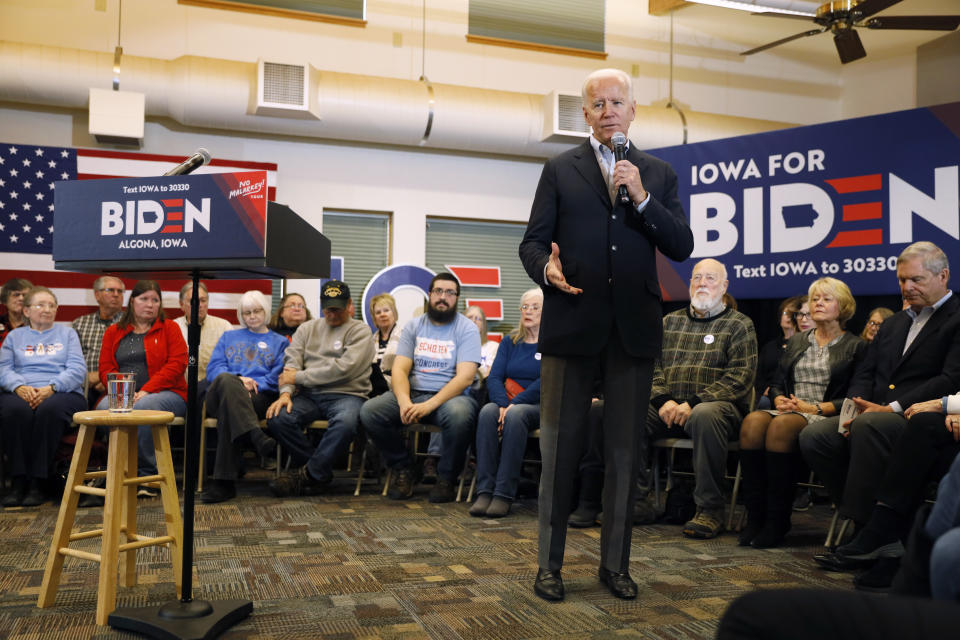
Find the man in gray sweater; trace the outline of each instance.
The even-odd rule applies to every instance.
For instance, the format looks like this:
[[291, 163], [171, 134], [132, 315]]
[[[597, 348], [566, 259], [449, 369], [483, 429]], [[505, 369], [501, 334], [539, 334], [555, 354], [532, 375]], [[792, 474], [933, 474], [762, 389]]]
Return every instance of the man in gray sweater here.
[[[298, 327], [285, 354], [284, 369], [279, 378], [279, 398], [267, 409], [268, 429], [299, 468], [271, 482], [271, 491], [278, 497], [294, 495], [315, 495], [324, 491], [333, 479], [332, 463], [346, 452], [357, 431], [360, 409], [371, 390], [370, 375], [374, 351], [370, 327], [353, 317], [354, 307], [347, 284], [333, 279], [323, 285], [321, 293], [321, 309], [324, 316], [306, 322]], [[328, 426], [319, 444], [314, 449], [304, 434], [304, 428], [314, 420], [328, 420]]]

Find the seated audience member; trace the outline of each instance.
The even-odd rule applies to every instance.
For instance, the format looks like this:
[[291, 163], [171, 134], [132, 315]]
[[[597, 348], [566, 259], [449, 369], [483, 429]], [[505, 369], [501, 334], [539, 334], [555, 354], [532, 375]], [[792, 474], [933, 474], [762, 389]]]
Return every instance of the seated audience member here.
[[[849, 424], [849, 433], [846, 437], [838, 431], [839, 417], [831, 417], [808, 425], [800, 434], [799, 445], [804, 458], [826, 487], [844, 517], [852, 518], [861, 528], [868, 521], [884, 477], [891, 465], [891, 455], [908, 425], [904, 411], [917, 402], [941, 397], [960, 388], [960, 300], [948, 289], [949, 269], [946, 255], [930, 242], [917, 242], [905, 248], [897, 260], [897, 275], [903, 296], [912, 304], [910, 308], [895, 314], [885, 322], [854, 372], [847, 394], [864, 411]], [[880, 554], [874, 549], [854, 553], [872, 561]], [[842, 548], [824, 557], [846, 555]]]
[[800, 307], [795, 316], [798, 331], [805, 332], [815, 327], [815, 324], [812, 319], [807, 295], [804, 295], [799, 298]]
[[438, 479], [430, 494], [430, 502], [450, 502], [455, 498], [454, 482], [464, 465], [467, 449], [473, 437], [477, 411], [476, 402], [469, 393], [480, 358], [480, 337], [476, 326], [456, 309], [461, 285], [451, 273], [439, 273], [430, 281], [427, 313], [409, 321], [403, 330], [392, 370], [392, 390], [366, 402], [361, 409], [361, 420], [367, 434], [380, 451], [381, 459], [393, 473], [388, 496], [392, 499], [406, 499], [412, 495], [420, 473], [403, 442], [402, 429], [404, 425], [423, 422], [438, 425], [443, 431], [443, 449], [438, 466]]
[[99, 307], [97, 311], [78, 317], [73, 321], [72, 326], [78, 335], [86, 364], [87, 370], [87, 398], [89, 407], [95, 406], [96, 402], [106, 391], [99, 379], [98, 365], [103, 336], [107, 327], [117, 322], [123, 314], [124, 283], [119, 278], [112, 276], [100, 276], [93, 284], [94, 296]]
[[311, 320], [312, 316], [303, 296], [297, 293], [288, 293], [283, 296], [277, 309], [271, 318], [268, 328], [285, 337], [290, 341], [297, 328], [306, 321]]
[[284, 353], [289, 343], [284, 337], [269, 330], [266, 325], [270, 300], [260, 291], [252, 290], [244, 293], [240, 299], [237, 315], [242, 328], [225, 332], [214, 347], [207, 369], [206, 416], [217, 418], [217, 447], [212, 481], [200, 496], [203, 503], [215, 503], [231, 499], [236, 495], [235, 482], [239, 469], [242, 443], [251, 443], [259, 455], [266, 458], [275, 455], [276, 441], [261, 430], [258, 421], [264, 417], [269, 406], [277, 397], [277, 381], [283, 367]]
[[529, 432], [539, 427], [540, 363], [537, 345], [543, 300], [543, 292], [539, 287], [526, 291], [521, 298], [521, 323], [501, 342], [487, 381], [491, 401], [480, 411], [477, 423], [476, 449], [477, 453], [477, 498], [469, 511], [471, 516], [496, 518], [508, 515], [517, 491], [522, 463]]
[[[321, 288], [321, 309], [323, 316], [300, 325], [285, 353], [283, 370], [279, 378], [280, 397], [267, 408], [268, 428], [298, 468], [271, 482], [270, 489], [277, 497], [319, 494], [328, 488], [333, 479], [333, 463], [346, 453], [357, 432], [359, 411], [371, 389], [370, 374], [374, 351], [367, 325], [353, 318], [354, 307], [348, 286], [339, 280], [329, 280]], [[314, 420], [327, 420], [329, 425], [315, 448], [304, 434], [304, 429]]]
[[[185, 416], [187, 388], [184, 372], [187, 366], [187, 346], [175, 321], [167, 319], [162, 308], [162, 294], [159, 285], [154, 280], [142, 280], [137, 282], [131, 292], [127, 307], [119, 321], [105, 330], [98, 366], [101, 384], [106, 386], [109, 373], [123, 372], [136, 374], [136, 392], [134, 398], [134, 409], [169, 411], [178, 416]], [[142, 476], [157, 474], [154, 442], [150, 425], [141, 425], [138, 430], [138, 474]], [[151, 497], [159, 494], [157, 489], [141, 486], [137, 495]], [[98, 405], [99, 410], [108, 408], [108, 399], [104, 396]]]
[[8, 333], [24, 324], [23, 306], [25, 294], [34, 286], [30, 281], [20, 278], [13, 278], [5, 283], [0, 290], [0, 301], [6, 308], [6, 313], [0, 315], [0, 343], [2, 343]]
[[481, 361], [478, 367], [478, 372], [482, 379], [486, 379], [489, 375], [494, 360], [498, 352], [499, 343], [488, 339], [488, 325], [485, 313], [481, 307], [475, 305], [468, 307], [463, 314], [476, 325], [480, 333], [481, 347]]
[[868, 320], [863, 330], [859, 336], [868, 342], [873, 341], [878, 331], [885, 320], [894, 315], [893, 311], [885, 307], [879, 307], [872, 310], [868, 316]]
[[739, 545], [762, 548], [778, 546], [789, 529], [795, 482], [800, 460], [797, 450], [798, 435], [808, 424], [839, 414], [854, 367], [862, 358], [867, 343], [843, 329], [855, 312], [856, 305], [848, 287], [837, 279], [826, 277], [813, 282], [809, 290], [809, 303], [815, 328], [795, 335], [789, 340], [770, 384], [775, 410], [753, 411], [744, 420], [740, 434], [740, 458], [743, 477], [742, 493], [749, 518], [739, 537]]
[[797, 331], [795, 315], [800, 308], [799, 300], [801, 296], [793, 296], [782, 301], [778, 310], [779, 327], [781, 332], [781, 336], [770, 341], [763, 345], [758, 354], [758, 362], [755, 386], [757, 397], [756, 409], [768, 409], [772, 407], [772, 399], [769, 395], [769, 387], [772, 376], [776, 372], [780, 358], [785, 350], [788, 341]]
[[4, 507], [41, 505], [46, 499], [46, 484], [52, 473], [53, 459], [61, 438], [71, 424], [73, 413], [87, 409], [81, 390], [86, 370], [79, 341], [73, 329], [54, 324], [57, 311], [57, 299], [46, 287], [35, 287], [28, 291], [22, 306], [26, 324], [11, 331], [0, 348], [0, 423], [6, 456], [10, 459], [13, 480], [11, 492], [1, 500]]
[[[690, 286], [691, 306], [665, 315], [663, 322], [662, 355], [655, 365], [647, 424], [650, 441], [667, 437], [688, 437], [693, 439], [694, 495], [696, 510], [694, 517], [683, 526], [683, 535], [695, 538], [713, 538], [723, 531], [724, 500], [721, 488], [726, 468], [729, 441], [736, 438], [744, 415], [748, 410], [756, 366], [757, 346], [753, 323], [747, 316], [724, 305], [721, 299], [729, 284], [724, 264], [712, 259], [704, 259], [694, 266]], [[649, 465], [643, 462], [641, 476]], [[651, 486], [649, 480], [640, 484]]]
[[[941, 481], [934, 506], [924, 505], [917, 514], [908, 540], [902, 565], [893, 582], [891, 596], [880, 598], [872, 595], [840, 590], [789, 589], [770, 589], [751, 592], [732, 602], [720, 622], [716, 640], [819, 640], [823, 638], [843, 638], [847, 640], [872, 640], [881, 639], [942, 640], [956, 635], [960, 596], [960, 458], [955, 458], [949, 470]], [[960, 429], [960, 415], [947, 417], [948, 428]], [[953, 401], [949, 410], [960, 410], [960, 403]], [[957, 426], [951, 425], [951, 418], [957, 421]]]
[[397, 326], [398, 315], [394, 298], [388, 292], [375, 296], [370, 302], [370, 311], [374, 321], [375, 329], [371, 338], [374, 344], [375, 352], [371, 370], [372, 397], [378, 396], [390, 389], [390, 373], [402, 329]]
[[[602, 493], [604, 480], [603, 440], [602, 425], [604, 402], [600, 397], [593, 397], [588, 416], [589, 427], [587, 434], [587, 444], [579, 464], [579, 483], [577, 505], [568, 518], [568, 526], [576, 528], [587, 528], [597, 525], [602, 511]], [[655, 521], [659, 515], [656, 509], [645, 500], [639, 499], [634, 502], [634, 525], [649, 524]], [[649, 491], [649, 487], [638, 487], [640, 493]]]
[[890, 586], [900, 561], [909, 526], [923, 501], [927, 484], [942, 478], [960, 451], [960, 393], [914, 404], [903, 413], [908, 422], [905, 429], [894, 444], [875, 494], [876, 500], [866, 524], [850, 542], [837, 548], [834, 553], [814, 557], [822, 566], [834, 570], [848, 570], [869, 567], [868, 571], [855, 577], [854, 583], [857, 588], [869, 590], [883, 590]]
[[[206, 369], [214, 347], [225, 332], [232, 329], [232, 325], [227, 320], [208, 314], [209, 300], [209, 294], [204, 283], [200, 282], [198, 321], [201, 329], [200, 340], [198, 351], [198, 369], [197, 378], [202, 394], [206, 388]], [[191, 315], [192, 282], [188, 282], [180, 289], [179, 302], [183, 315], [174, 321], [181, 330], [184, 342], [188, 342], [188, 327]]]

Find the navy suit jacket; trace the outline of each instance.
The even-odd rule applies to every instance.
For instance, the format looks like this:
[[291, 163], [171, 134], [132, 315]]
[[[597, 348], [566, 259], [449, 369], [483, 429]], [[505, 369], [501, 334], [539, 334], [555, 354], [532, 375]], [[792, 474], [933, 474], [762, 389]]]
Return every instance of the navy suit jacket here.
[[[526, 231], [518, 251], [528, 275], [544, 289], [544, 304], [538, 345], [542, 354], [560, 356], [597, 355], [608, 342], [615, 322], [627, 354], [636, 357], [658, 358], [662, 334], [661, 292], [656, 269], [656, 249], [675, 261], [685, 260], [693, 250], [693, 237], [677, 194], [677, 177], [668, 163], [630, 147], [626, 159], [638, 167], [644, 187], [652, 196], [640, 215], [633, 206], [613, 206], [590, 140], [546, 162], [542, 172]], [[544, 282], [544, 267], [551, 253], [551, 242], [558, 243], [563, 272], [569, 284], [584, 289], [581, 295], [566, 294]]]
[[960, 297], [955, 293], [932, 315], [905, 353], [903, 349], [913, 319], [904, 311], [898, 312], [884, 322], [867, 352], [866, 357], [856, 371], [848, 392], [850, 397], [858, 396], [879, 404], [888, 404], [896, 400], [904, 411], [914, 403], [943, 397], [960, 391]]

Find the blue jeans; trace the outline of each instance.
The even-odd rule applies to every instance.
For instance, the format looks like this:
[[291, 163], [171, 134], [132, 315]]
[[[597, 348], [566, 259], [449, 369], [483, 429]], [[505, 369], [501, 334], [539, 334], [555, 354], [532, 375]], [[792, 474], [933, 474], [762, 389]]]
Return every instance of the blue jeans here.
[[935, 542], [932, 551], [930, 561], [931, 591], [935, 599], [955, 601], [960, 597], [960, 455], [952, 463], [949, 471], [940, 481], [936, 501], [925, 524], [926, 532]]
[[485, 493], [513, 501], [516, 495], [524, 452], [526, 448], [529, 432], [538, 427], [540, 415], [539, 405], [524, 404], [514, 405], [510, 408], [505, 417], [502, 435], [502, 444], [498, 428], [499, 406], [494, 403], [487, 403], [480, 412], [478, 420], [476, 441], [477, 461], [477, 478], [476, 491], [478, 495]]
[[[172, 391], [165, 390], [160, 392], [150, 393], [136, 402], [133, 408], [137, 410], [147, 410], [168, 411], [179, 417], [184, 417], [186, 410], [186, 403], [178, 394]], [[138, 476], [154, 475], [158, 473], [157, 469], [154, 444], [151, 427], [147, 425], [139, 425], [137, 437], [138, 445]], [[108, 409], [108, 400], [105, 395], [98, 404], [97, 409]]]
[[[453, 482], [464, 466], [467, 448], [472, 440], [477, 416], [476, 402], [468, 395], [461, 395], [450, 399], [433, 412], [422, 419], [421, 423], [435, 424], [443, 430], [443, 446], [438, 466], [438, 477]], [[395, 395], [390, 391], [365, 402], [360, 412], [360, 418], [368, 436], [379, 450], [383, 461], [390, 468], [403, 468], [411, 465], [410, 455], [402, 439], [403, 426], [400, 416], [400, 410]], [[435, 394], [431, 392], [411, 391], [411, 402], [417, 403], [429, 400]]]
[[[332, 464], [347, 451], [357, 432], [359, 412], [365, 398], [341, 393], [326, 393], [301, 387], [299, 393], [292, 398], [293, 406], [291, 412], [281, 409], [278, 415], [267, 421], [268, 430], [280, 443], [284, 450], [291, 455], [293, 463], [298, 466], [305, 465], [311, 476], [320, 481], [327, 481], [333, 478]], [[312, 447], [304, 432], [305, 427], [315, 420], [328, 420], [328, 426], [316, 448]]]

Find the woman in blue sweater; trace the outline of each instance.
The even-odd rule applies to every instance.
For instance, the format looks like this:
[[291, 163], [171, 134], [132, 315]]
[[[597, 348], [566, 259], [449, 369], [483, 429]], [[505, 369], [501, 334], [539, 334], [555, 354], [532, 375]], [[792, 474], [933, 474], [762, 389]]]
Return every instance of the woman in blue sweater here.
[[44, 287], [34, 287], [26, 293], [23, 309], [26, 324], [8, 333], [0, 349], [0, 422], [5, 449], [12, 467], [13, 489], [1, 500], [4, 507], [41, 505], [46, 499], [45, 485], [52, 472], [52, 462], [61, 438], [70, 425], [74, 413], [87, 409], [82, 387], [87, 372], [78, 336], [70, 326], [54, 325], [58, 304], [53, 292]]
[[264, 294], [256, 290], [243, 293], [238, 308], [238, 319], [244, 328], [225, 332], [215, 346], [206, 370], [209, 386], [206, 395], [205, 406], [207, 416], [218, 418], [218, 440], [212, 481], [199, 497], [203, 503], [215, 503], [231, 499], [236, 495], [235, 482], [241, 455], [240, 444], [251, 443], [263, 458], [272, 455], [276, 449], [276, 442], [261, 429], [259, 422], [265, 415], [266, 410], [277, 397], [277, 380], [283, 367], [284, 353], [289, 343], [287, 339], [266, 327], [271, 303]]
[[529, 432], [539, 427], [540, 375], [540, 355], [537, 351], [543, 294], [538, 287], [524, 293], [521, 298], [521, 323], [507, 338], [501, 341], [487, 381], [490, 402], [479, 413], [476, 443], [477, 457], [477, 499], [468, 512], [475, 517], [502, 517], [508, 514], [516, 494], [523, 457]]

